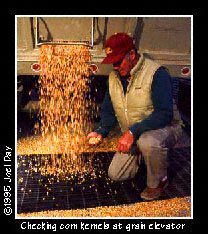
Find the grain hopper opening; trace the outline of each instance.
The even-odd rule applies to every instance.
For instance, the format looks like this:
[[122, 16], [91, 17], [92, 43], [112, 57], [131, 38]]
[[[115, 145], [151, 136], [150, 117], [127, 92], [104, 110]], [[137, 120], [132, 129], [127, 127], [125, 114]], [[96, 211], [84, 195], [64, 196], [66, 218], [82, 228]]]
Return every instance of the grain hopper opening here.
[[[94, 36], [94, 17], [88, 20], [87, 21], [89, 21], [87, 27], [86, 25], [86, 19], [85, 22], [85, 30], [87, 31], [84, 35], [86, 39], [89, 39], [87, 40], [83, 40], [83, 34], [81, 39], [78, 36], [80, 34], [78, 30], [76, 29], [80, 30], [82, 20], [80, 21], [81, 18], [73, 18], [74, 22], [71, 22], [68, 37], [66, 37], [67, 33], [59, 35], [63, 37], [59, 38], [53, 38], [56, 36], [52, 36], [50, 30], [52, 25], [52, 29], [56, 24], [57, 28], [59, 26], [56, 18], [54, 22], [50, 22], [51, 20], [53, 21], [53, 19], [45, 17], [35, 17], [35, 27], [34, 25], [35, 31], [35, 47], [43, 45], [72, 45], [83, 45], [88, 47], [92, 49], [93, 48]], [[92, 37], [86, 37], [87, 33], [88, 34]], [[45, 36], [44, 28], [47, 33]], [[66, 39], [71, 36], [72, 39]], [[80, 40], [72, 40], [74, 39], [80, 39]], [[74, 30], [71, 33], [70, 30]], [[54, 30], [55, 32], [55, 27]]]

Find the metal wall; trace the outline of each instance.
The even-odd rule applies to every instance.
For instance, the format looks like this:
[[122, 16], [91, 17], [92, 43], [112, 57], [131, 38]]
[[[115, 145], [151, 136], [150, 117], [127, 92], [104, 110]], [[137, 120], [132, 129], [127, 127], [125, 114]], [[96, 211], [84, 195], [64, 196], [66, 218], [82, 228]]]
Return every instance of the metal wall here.
[[108, 75], [111, 69], [111, 65], [101, 65], [100, 63], [105, 55], [103, 48], [105, 40], [111, 35], [117, 32], [125, 32], [134, 37], [137, 48], [140, 52], [146, 53], [150, 57], [168, 67], [173, 77], [174, 76], [179, 76], [190, 77], [190, 72], [185, 75], [181, 73], [181, 69], [186, 66], [190, 68], [191, 62], [191, 17], [120, 17], [89, 17], [57, 17], [17, 17], [16, 31], [17, 33], [17, 71], [18, 75], [33, 75], [34, 73], [31, 69], [31, 64], [38, 61], [40, 44], [47, 42], [52, 42], [56, 40], [79, 41], [88, 41], [92, 46], [91, 52], [93, 56], [93, 61], [91, 61], [99, 66], [98, 75]]

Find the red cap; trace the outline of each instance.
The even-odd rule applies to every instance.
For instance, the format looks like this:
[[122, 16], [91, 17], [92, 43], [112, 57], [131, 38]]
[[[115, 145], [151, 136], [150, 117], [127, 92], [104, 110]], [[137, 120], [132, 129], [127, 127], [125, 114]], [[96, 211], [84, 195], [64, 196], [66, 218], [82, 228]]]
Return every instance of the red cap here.
[[134, 42], [132, 37], [125, 33], [118, 33], [113, 35], [110, 38], [109, 37], [105, 43], [105, 46], [106, 56], [102, 62], [104, 64], [111, 64], [116, 63], [120, 61], [125, 57], [126, 53], [135, 48]]

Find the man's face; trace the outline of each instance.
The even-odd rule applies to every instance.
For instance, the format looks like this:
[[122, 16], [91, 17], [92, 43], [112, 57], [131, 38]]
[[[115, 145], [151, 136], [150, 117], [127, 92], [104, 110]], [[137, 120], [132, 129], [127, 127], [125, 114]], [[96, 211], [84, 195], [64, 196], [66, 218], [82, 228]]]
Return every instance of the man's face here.
[[118, 63], [113, 64], [113, 66], [114, 70], [118, 71], [119, 75], [122, 76], [126, 76], [130, 75], [130, 72], [133, 67], [132, 58], [129, 53], [124, 57], [124, 59], [123, 60], [118, 62]]

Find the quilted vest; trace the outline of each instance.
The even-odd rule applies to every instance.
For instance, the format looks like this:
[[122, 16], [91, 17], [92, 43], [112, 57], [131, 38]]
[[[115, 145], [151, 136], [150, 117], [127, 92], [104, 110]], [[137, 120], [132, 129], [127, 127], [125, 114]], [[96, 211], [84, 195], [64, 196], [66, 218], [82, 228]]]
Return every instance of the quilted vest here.
[[[109, 91], [111, 99], [115, 112], [118, 122], [123, 133], [132, 125], [137, 122], [141, 121], [150, 115], [153, 111], [153, 104], [151, 98], [151, 88], [153, 77], [156, 71], [161, 65], [141, 55], [140, 59], [136, 65], [131, 71], [131, 78], [129, 84], [127, 88], [126, 94], [124, 94], [122, 85], [117, 72], [116, 71], [112, 71], [109, 76]], [[177, 107], [174, 102], [174, 115], [172, 123], [173, 124], [175, 123], [182, 124], [179, 112], [178, 113]]]

